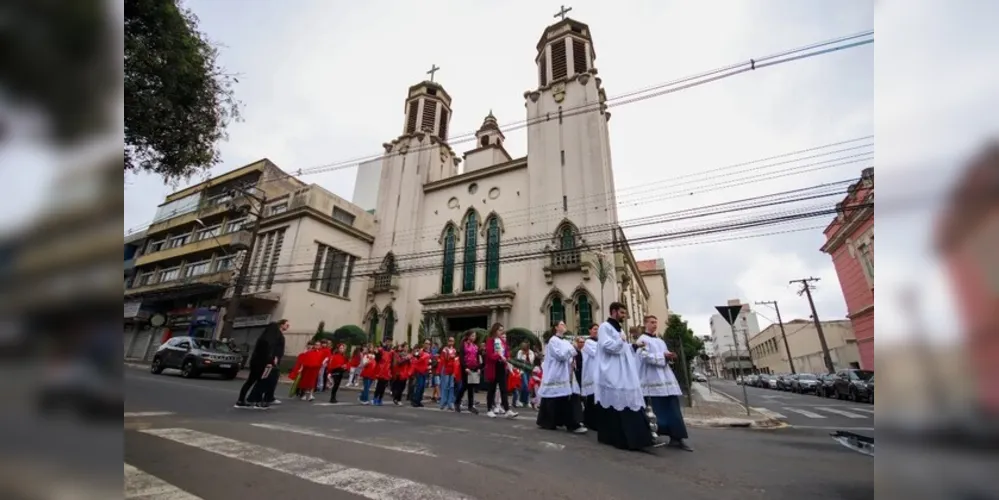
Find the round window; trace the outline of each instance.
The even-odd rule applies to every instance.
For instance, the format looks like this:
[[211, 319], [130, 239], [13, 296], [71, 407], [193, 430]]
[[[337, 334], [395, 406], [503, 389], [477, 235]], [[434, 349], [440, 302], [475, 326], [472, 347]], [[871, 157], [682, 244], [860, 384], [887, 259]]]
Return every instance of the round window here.
[[477, 193], [478, 187], [477, 183], [472, 183], [468, 188], [468, 192], [473, 195]]

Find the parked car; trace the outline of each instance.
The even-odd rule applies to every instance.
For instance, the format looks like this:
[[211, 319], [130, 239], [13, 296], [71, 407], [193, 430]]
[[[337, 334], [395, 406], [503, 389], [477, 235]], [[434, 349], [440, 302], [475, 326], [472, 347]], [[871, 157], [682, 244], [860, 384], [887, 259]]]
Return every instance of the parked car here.
[[693, 372], [693, 379], [698, 382], [707, 382], [707, 378], [704, 374], [699, 372], [695, 372], [694, 374]]
[[837, 399], [847, 399], [851, 401], [867, 401], [873, 403], [874, 397], [874, 372], [869, 370], [853, 369], [844, 369], [837, 372], [833, 386], [834, 394]]
[[790, 391], [801, 394], [815, 393], [820, 382], [817, 375], [809, 373], [803, 373], [794, 375]]
[[779, 390], [790, 391], [792, 386], [793, 380], [796, 375], [790, 374], [777, 375], [776, 388]]
[[227, 343], [207, 339], [191, 337], [175, 337], [162, 344], [154, 355], [150, 369], [153, 374], [160, 374], [165, 369], [179, 369], [183, 377], [194, 378], [204, 373], [212, 373], [221, 374], [226, 379], [234, 379], [239, 372], [242, 359], [241, 355], [233, 351]]
[[777, 377], [769, 374], [762, 374], [759, 376], [758, 387], [772, 389], [777, 389]]
[[835, 374], [827, 374], [818, 374], [818, 382], [815, 389], [815, 394], [820, 397], [827, 397], [825, 398], [833, 397], [834, 393], [834, 383], [837, 378]]

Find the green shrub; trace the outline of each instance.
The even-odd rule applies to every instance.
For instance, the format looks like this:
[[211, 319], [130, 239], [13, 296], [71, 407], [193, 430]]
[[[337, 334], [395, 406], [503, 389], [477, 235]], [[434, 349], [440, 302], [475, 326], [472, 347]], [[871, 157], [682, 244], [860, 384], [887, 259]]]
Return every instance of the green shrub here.
[[507, 342], [510, 349], [519, 349], [523, 342], [528, 342], [532, 348], [539, 349], [542, 347], [541, 340], [531, 331], [524, 328], [517, 327], [506, 330]]

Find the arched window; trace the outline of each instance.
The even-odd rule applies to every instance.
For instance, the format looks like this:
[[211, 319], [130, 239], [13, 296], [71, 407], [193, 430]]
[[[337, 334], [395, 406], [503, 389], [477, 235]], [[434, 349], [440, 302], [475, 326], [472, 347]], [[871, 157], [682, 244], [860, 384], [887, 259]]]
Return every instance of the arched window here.
[[489, 219], [487, 227], [486, 274], [486, 290], [495, 290], [499, 288], [500, 229], [498, 218], [494, 216]]
[[452, 225], [447, 228], [444, 240], [444, 254], [442, 275], [441, 288], [441, 294], [449, 294], [453, 293], [456, 239], [455, 229]]
[[487, 136], [483, 136], [480, 141], [481, 146], [484, 147], [488, 146], [489, 144], [489, 137]]
[[382, 337], [382, 340], [393, 340], [393, 332], [395, 325], [396, 320], [393, 309], [390, 307], [388, 307], [385, 312], [385, 318], [384, 329]]
[[475, 288], [476, 254], [477, 238], [477, 217], [475, 211], [470, 211], [467, 216], [465, 226], [466, 233], [465, 235], [463, 269], [463, 282], [462, 291], [473, 291]]
[[562, 227], [560, 237], [560, 249], [565, 250], [569, 250], [575, 248], [575, 236], [572, 228], [567, 224]]
[[368, 324], [368, 339], [371, 343], [376, 341], [378, 322], [378, 313], [376, 309], [372, 309], [369, 313]]
[[565, 309], [563, 301], [560, 297], [552, 297], [549, 309], [549, 325], [552, 326], [559, 322], [565, 320]]
[[579, 332], [577, 333], [584, 336], [592, 323], [593, 325], [592, 305], [589, 301], [589, 297], [584, 293], [580, 293], [576, 299], [576, 306], [579, 322]]

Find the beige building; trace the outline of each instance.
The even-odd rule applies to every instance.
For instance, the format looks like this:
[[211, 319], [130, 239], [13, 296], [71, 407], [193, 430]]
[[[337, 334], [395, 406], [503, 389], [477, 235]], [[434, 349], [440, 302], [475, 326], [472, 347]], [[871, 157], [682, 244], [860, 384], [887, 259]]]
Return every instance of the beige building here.
[[[795, 319], [784, 324], [788, 345], [796, 373], [826, 373], [826, 369], [818, 334], [813, 321], [802, 319]], [[790, 373], [790, 365], [779, 325], [772, 324], [755, 336], [749, 339], [750, 348], [753, 362], [757, 369], [766, 373]], [[859, 352], [850, 320], [822, 321], [822, 327], [835, 369], [859, 367]]]
[[652, 259], [637, 262], [637, 266], [642, 277], [644, 283], [649, 292], [647, 313], [656, 316], [660, 323], [660, 332], [664, 331], [670, 313], [668, 297], [669, 290], [667, 276], [664, 261], [663, 259]]

